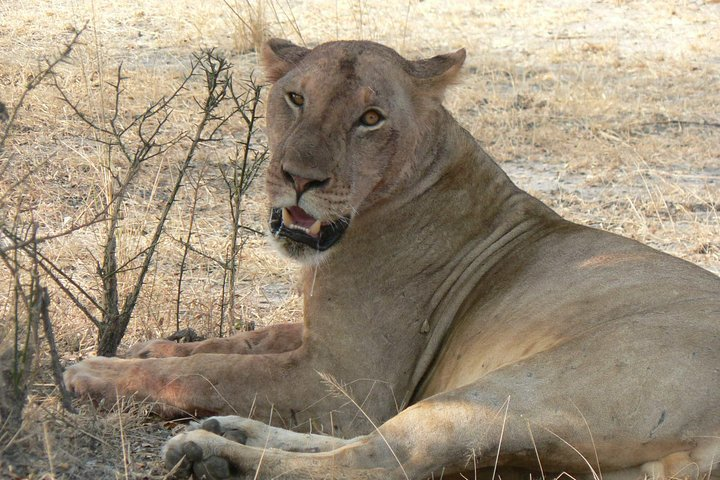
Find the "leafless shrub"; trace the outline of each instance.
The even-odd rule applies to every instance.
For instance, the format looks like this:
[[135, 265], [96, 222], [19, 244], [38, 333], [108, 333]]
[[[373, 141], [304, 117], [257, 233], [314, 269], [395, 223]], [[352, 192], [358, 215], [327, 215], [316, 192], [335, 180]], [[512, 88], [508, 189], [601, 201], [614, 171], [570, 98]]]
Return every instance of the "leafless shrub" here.
[[[71, 409], [67, 393], [62, 383], [58, 355], [48, 311], [50, 300], [49, 292], [42, 284], [41, 277], [43, 256], [39, 247], [48, 237], [38, 238], [38, 226], [33, 216], [33, 209], [21, 193], [24, 176], [18, 182], [3, 182], [4, 189], [0, 193], [0, 273], [11, 278], [9, 294], [5, 303], [0, 306], [0, 315], [4, 320], [0, 325], [0, 444], [7, 445], [12, 441], [5, 438], [16, 432], [19, 427], [28, 389], [35, 375], [34, 362], [40, 342], [40, 332], [41, 324], [50, 349], [55, 381], [61, 392], [64, 407]], [[4, 128], [0, 133], [0, 178], [4, 177], [12, 165], [12, 155], [5, 153], [4, 148], [28, 95], [54, 73], [57, 66], [65, 61], [78, 42], [84, 28], [74, 32], [73, 36], [54, 59], [47, 60], [37, 73], [30, 78], [18, 100], [9, 113], [5, 104], [0, 102], [0, 121], [6, 122]]]
[[[58, 282], [86, 317], [99, 329], [97, 353], [110, 357], [116, 354], [142, 290], [171, 210], [200, 149], [221, 140], [220, 130], [235, 115], [240, 114], [248, 128], [247, 136], [237, 151], [238, 162], [226, 183], [232, 190], [230, 196], [233, 208], [233, 234], [229, 254], [227, 272], [235, 272], [239, 247], [237, 233], [240, 223], [240, 198], [250, 184], [264, 158], [265, 150], [254, 150], [252, 138], [256, 133], [255, 124], [260, 88], [251, 79], [246, 91], [235, 93], [229, 63], [214, 51], [208, 50], [194, 56], [190, 71], [176, 89], [127, 121], [123, 120], [123, 66], [118, 67], [112, 87], [114, 102], [110, 118], [106, 121], [98, 119], [81, 109], [78, 102], [70, 98], [56, 77], [55, 88], [74, 114], [92, 130], [97, 141], [104, 146], [105, 196], [105, 236], [102, 255], [96, 266], [102, 293], [100, 297], [66, 277], [62, 277], [61, 269], [51, 266]], [[180, 148], [183, 156], [176, 168], [173, 184], [164, 195], [159, 218], [148, 229], [153, 231], [148, 242], [121, 264], [117, 258], [123, 223], [123, 212], [130, 190], [151, 160], [164, 156]], [[204, 81], [203, 98], [195, 98], [195, 104], [200, 110], [200, 117], [192, 132], [173, 133], [173, 107], [188, 86], [199, 76]], [[192, 234], [192, 220], [185, 240], [186, 250], [180, 267], [183, 272]], [[178, 279], [178, 305], [176, 309], [176, 323], [179, 328], [179, 306], [183, 274]], [[228, 289], [233, 292], [235, 273], [229, 273]], [[129, 285], [126, 292], [122, 291], [121, 285]], [[93, 308], [83, 305], [89, 302]]]
[[192, 242], [195, 212], [202, 174], [195, 183], [190, 182], [193, 190], [187, 236], [184, 240], [177, 240], [182, 243], [183, 249], [177, 286], [176, 305], [176, 328], [180, 330], [183, 279], [186, 263], [190, 253], [194, 253], [210, 260], [222, 269], [223, 274], [220, 301], [219, 336], [230, 334], [236, 328], [251, 329], [251, 323], [245, 323], [237, 312], [236, 295], [240, 255], [248, 235], [259, 235], [263, 233], [243, 224], [243, 200], [268, 156], [268, 149], [265, 143], [256, 141], [259, 135], [258, 124], [262, 117], [259, 112], [261, 101], [262, 86], [252, 76], [241, 85], [239, 93], [231, 84], [230, 95], [233, 111], [240, 116], [244, 125], [244, 136], [236, 142], [233, 156], [218, 169], [224, 185], [230, 216], [230, 233], [224, 255], [221, 259], [204, 252]]
[[[226, 185], [231, 216], [232, 229], [226, 257], [223, 262], [224, 276], [227, 289], [223, 288], [223, 292], [227, 291], [222, 303], [220, 332], [222, 336], [224, 319], [228, 317], [228, 331], [232, 331], [237, 322], [237, 316], [235, 298], [236, 284], [239, 265], [238, 261], [246, 236], [242, 235], [242, 229], [255, 233], [261, 233], [243, 226], [241, 215], [242, 211], [242, 200], [253, 182], [257, 176], [262, 165], [268, 157], [268, 147], [264, 144], [256, 145], [254, 139], [258, 134], [258, 122], [261, 118], [258, 109], [260, 104], [261, 86], [251, 77], [243, 87], [242, 93], [236, 95], [233, 91], [233, 99], [237, 110], [241, 115], [246, 127], [245, 136], [236, 146], [235, 153], [229, 165], [229, 172], [225, 171], [221, 172]], [[241, 328], [250, 329], [249, 324], [242, 324]]]
[[[6, 433], [2, 435], [16, 431], [19, 425], [28, 387], [33, 374], [32, 362], [38, 345], [38, 327], [44, 300], [39, 280], [36, 258], [25, 258], [19, 248], [0, 253], [0, 260], [3, 266], [12, 276], [12, 288], [10, 304], [5, 306], [12, 320], [11, 332], [4, 332], [12, 338], [4, 342], [0, 354], [2, 365], [0, 383], [2, 384], [0, 402], [0, 424]], [[29, 229], [24, 229], [28, 236], [34, 237], [37, 229], [32, 225]]]

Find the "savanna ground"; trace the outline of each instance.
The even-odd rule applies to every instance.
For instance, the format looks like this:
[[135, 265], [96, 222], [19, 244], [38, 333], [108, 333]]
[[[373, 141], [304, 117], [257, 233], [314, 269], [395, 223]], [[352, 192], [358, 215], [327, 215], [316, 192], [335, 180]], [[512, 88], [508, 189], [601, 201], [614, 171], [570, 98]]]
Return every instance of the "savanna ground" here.
[[[52, 75], [27, 95], [0, 153], [0, 227], [37, 224], [37, 238], [70, 232], [39, 243], [40, 252], [93, 298], [100, 296], [99, 265], [108, 222], [101, 221], [73, 230], [101, 213], [113, 180], [110, 170], [120, 177], [128, 169], [61, 97], [54, 81], [92, 121], [102, 124], [112, 118], [117, 68], [121, 62], [124, 90], [118, 121], [128, 124], [134, 117], [180, 84], [200, 48], [214, 48], [231, 61], [237, 84], [259, 71], [255, 48], [262, 36], [280, 36], [308, 46], [335, 39], [369, 39], [386, 43], [412, 59], [466, 47], [468, 54], [464, 78], [447, 94], [446, 105], [520, 185], [574, 221], [631, 237], [719, 273], [720, 263], [720, 4], [713, 1], [616, 0], [380, 1], [342, 1], [232, 0], [147, 2], [66, 0], [52, 2], [0, 0], [0, 99], [11, 113], [28, 85], [73, 37], [73, 32], [88, 23], [77, 44]], [[293, 286], [294, 268], [270, 250], [262, 236], [242, 228], [236, 281], [230, 296], [225, 267], [232, 227], [227, 184], [228, 165], [247, 128], [236, 116], [218, 132], [218, 139], [198, 149], [164, 227], [120, 351], [138, 341], [165, 336], [187, 326], [206, 336], [227, 334], [228, 329], [298, 320], [301, 302]], [[140, 404], [121, 405], [109, 414], [78, 402], [79, 414], [65, 413], [51, 377], [46, 342], [39, 343], [21, 429], [12, 436], [0, 430], [0, 478], [164, 478], [158, 454], [161, 443], [183, 425], [157, 420]], [[164, 138], [183, 138], [178, 144], [144, 163], [121, 208], [117, 244], [120, 295], [127, 295], [186, 151], [184, 132], [193, 132], [201, 110], [192, 98], [202, 96], [202, 82], [194, 78], [176, 99]], [[57, 285], [41, 274], [41, 282], [50, 289], [50, 313], [60, 358], [65, 364], [95, 354], [98, 330]], [[255, 231], [267, 230], [261, 178], [243, 196], [241, 223]], [[7, 344], [13, 338], [13, 278], [7, 270], [0, 270], [0, 339]], [[75, 295], [91, 312], [98, 308], [76, 291]], [[186, 259], [178, 302], [178, 287], [183, 255]], [[262, 121], [254, 142], [262, 146]], [[4, 236], [0, 248], [13, 252]]]

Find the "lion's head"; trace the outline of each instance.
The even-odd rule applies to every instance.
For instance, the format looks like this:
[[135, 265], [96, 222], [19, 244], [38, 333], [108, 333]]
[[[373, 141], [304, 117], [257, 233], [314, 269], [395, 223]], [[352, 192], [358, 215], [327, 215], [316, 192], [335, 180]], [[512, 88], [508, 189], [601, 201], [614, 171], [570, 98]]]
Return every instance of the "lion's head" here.
[[267, 188], [271, 209], [271, 229], [276, 243], [293, 258], [303, 261], [315, 261], [339, 242], [346, 233], [351, 234], [353, 218], [379, 202], [385, 201], [411, 185], [425, 165], [418, 164], [427, 158], [427, 152], [419, 152], [426, 126], [440, 109], [443, 88], [455, 78], [465, 58], [465, 50], [418, 61], [406, 60], [390, 48], [371, 42], [332, 42], [310, 50], [282, 40], [271, 40], [264, 46], [263, 57], [268, 79], [273, 83], [267, 104], [268, 134], [272, 157], [267, 176]]

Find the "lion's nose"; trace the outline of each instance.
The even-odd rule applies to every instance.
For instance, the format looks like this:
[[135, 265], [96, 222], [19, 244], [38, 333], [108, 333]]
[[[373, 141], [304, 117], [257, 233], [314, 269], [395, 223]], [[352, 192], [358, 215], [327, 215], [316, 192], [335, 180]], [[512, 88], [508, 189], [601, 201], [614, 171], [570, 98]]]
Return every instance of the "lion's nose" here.
[[283, 174], [290, 184], [291, 183], [298, 195], [298, 197], [308, 190], [315, 188], [321, 188], [329, 182], [330, 178], [320, 179], [311, 179], [291, 173], [283, 169]]

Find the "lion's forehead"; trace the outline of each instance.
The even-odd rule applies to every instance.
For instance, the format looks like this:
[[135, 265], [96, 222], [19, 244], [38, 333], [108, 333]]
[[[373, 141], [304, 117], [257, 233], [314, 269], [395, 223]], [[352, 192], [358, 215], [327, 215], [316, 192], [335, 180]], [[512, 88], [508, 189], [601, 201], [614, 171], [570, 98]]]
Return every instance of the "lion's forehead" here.
[[406, 60], [390, 48], [370, 42], [354, 41], [352, 42], [332, 42], [321, 45], [313, 50], [305, 57], [305, 61], [325, 63], [326, 66], [333, 66], [348, 76], [356, 74], [356, 70], [366, 65], [382, 65], [388, 67], [402, 67]]
[[380, 100], [387, 101], [397, 96], [400, 90], [408, 84], [403, 77], [408, 77], [400, 62], [405, 60], [395, 53], [395, 59], [374, 44], [359, 43], [345, 45], [341, 43], [334, 48], [327, 48], [319, 51], [313, 50], [303, 62], [302, 68], [298, 69], [296, 81], [308, 92], [319, 94], [329, 103], [343, 98], [352, 99], [362, 103], [369, 103]]

